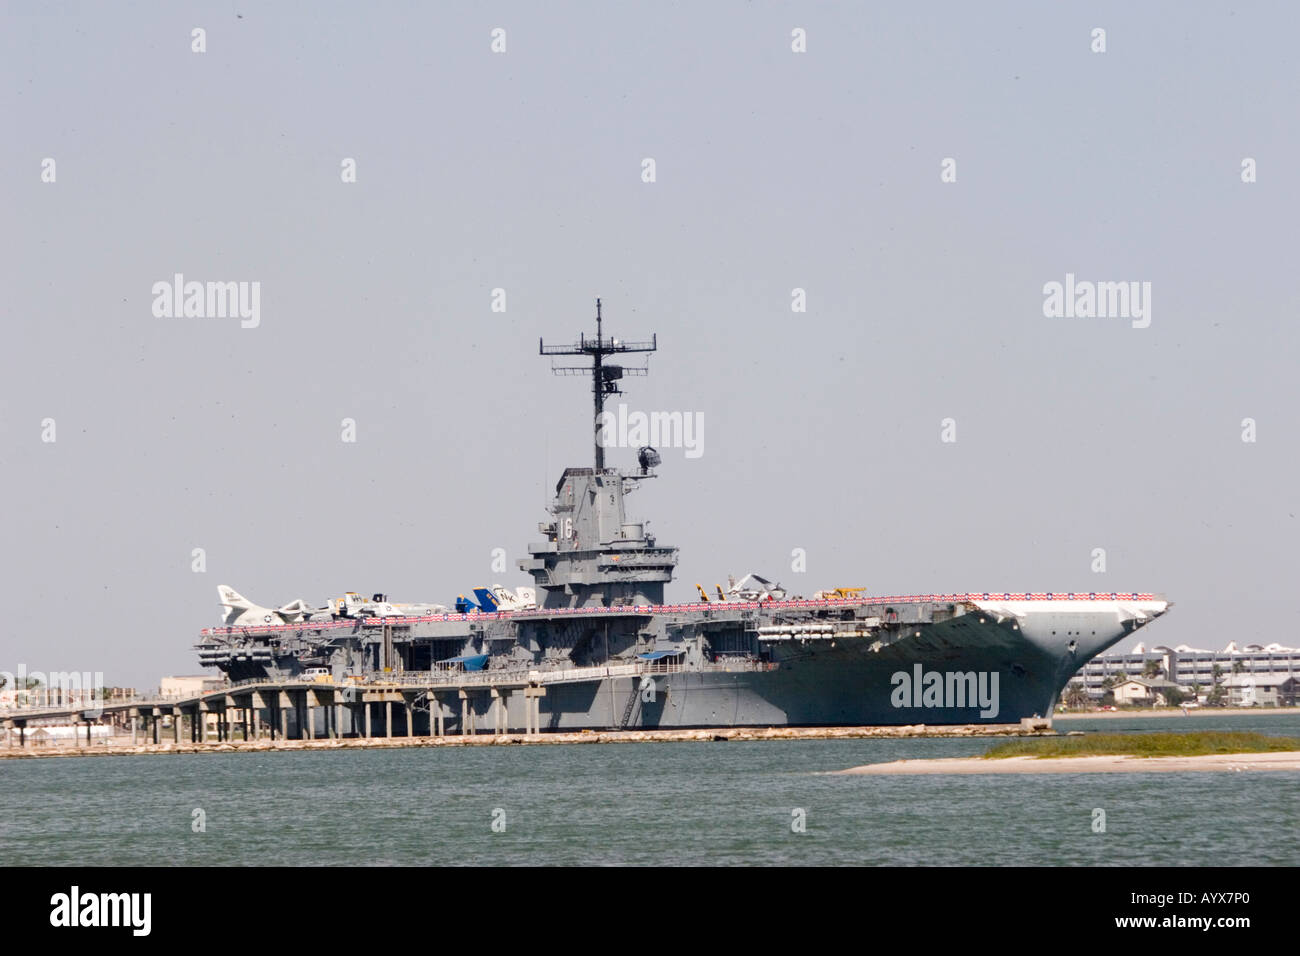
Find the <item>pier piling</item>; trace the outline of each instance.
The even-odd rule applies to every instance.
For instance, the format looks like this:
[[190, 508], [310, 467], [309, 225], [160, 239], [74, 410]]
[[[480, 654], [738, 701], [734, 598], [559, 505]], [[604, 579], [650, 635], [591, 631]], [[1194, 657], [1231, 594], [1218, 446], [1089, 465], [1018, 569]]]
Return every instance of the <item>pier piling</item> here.
[[472, 718], [473, 714], [470, 702], [470, 696], [468, 692], [463, 689], [459, 691], [459, 695], [461, 702], [461, 735], [474, 735], [475, 731]]

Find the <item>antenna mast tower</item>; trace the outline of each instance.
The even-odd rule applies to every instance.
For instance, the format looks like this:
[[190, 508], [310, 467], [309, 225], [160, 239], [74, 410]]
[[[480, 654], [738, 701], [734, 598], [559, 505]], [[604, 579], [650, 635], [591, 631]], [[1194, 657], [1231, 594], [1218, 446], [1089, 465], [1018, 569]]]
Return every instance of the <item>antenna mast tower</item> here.
[[604, 363], [607, 356], [624, 353], [649, 353], [657, 350], [657, 334], [648, 342], [626, 342], [603, 336], [601, 300], [596, 298], [597, 335], [593, 340], [581, 334], [578, 342], [567, 346], [547, 346], [539, 338], [539, 354], [546, 356], [589, 356], [592, 361], [592, 366], [553, 366], [553, 372], [558, 375], [592, 375], [593, 386], [595, 471], [599, 474], [605, 470], [604, 448], [601, 442], [601, 421], [606, 395], [623, 394], [618, 384], [625, 375], [647, 375], [649, 369], [645, 367], [628, 368], [618, 365]]

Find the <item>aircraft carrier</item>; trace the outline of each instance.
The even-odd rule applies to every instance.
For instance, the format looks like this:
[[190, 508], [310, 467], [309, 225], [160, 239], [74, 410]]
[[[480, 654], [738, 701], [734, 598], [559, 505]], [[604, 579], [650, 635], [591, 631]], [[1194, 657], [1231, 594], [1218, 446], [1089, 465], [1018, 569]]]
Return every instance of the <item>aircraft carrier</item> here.
[[[605, 336], [598, 299], [596, 334], [562, 346], [538, 345], [543, 357], [580, 356], [588, 365], [555, 367], [556, 372], [591, 375], [597, 436], [594, 467], [569, 467], [560, 475], [541, 535], [518, 565], [533, 578], [533, 588], [478, 588], [474, 600], [460, 596], [454, 606], [391, 604], [382, 593], [369, 600], [353, 595], [317, 610], [299, 601], [275, 610], [257, 607], [223, 586], [224, 626], [203, 630], [197, 649], [202, 665], [218, 667], [233, 681], [317, 678], [339, 686], [394, 682], [429, 686], [532, 687], [536, 693], [501, 695], [504, 725], [542, 730], [1007, 723], [1050, 715], [1062, 687], [1085, 662], [1166, 612], [1170, 605], [1161, 595], [1139, 592], [1077, 593], [972, 592], [869, 597], [857, 589], [835, 589], [804, 600], [753, 574], [712, 598], [701, 588], [697, 602], [665, 603], [679, 553], [626, 516], [625, 497], [654, 475], [660, 458], [654, 448], [640, 448], [637, 469], [606, 468], [600, 430], [605, 400], [628, 374], [644, 374], [645, 368], [626, 368], [618, 356], [655, 351], [658, 341], [627, 342]], [[445, 716], [451, 731], [468, 711]]]

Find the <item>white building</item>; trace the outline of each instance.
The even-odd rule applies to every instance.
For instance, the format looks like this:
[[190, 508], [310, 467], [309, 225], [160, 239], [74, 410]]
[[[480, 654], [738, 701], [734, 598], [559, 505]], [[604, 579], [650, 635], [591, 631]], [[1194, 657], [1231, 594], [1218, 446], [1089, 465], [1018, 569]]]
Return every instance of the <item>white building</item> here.
[[1168, 702], [1168, 691], [1180, 689], [1176, 683], [1162, 678], [1131, 677], [1113, 686], [1113, 691], [1116, 704], [1155, 706], [1165, 706]]
[[1081, 679], [1090, 697], [1100, 699], [1107, 689], [1102, 685], [1108, 678], [1113, 682], [1121, 673], [1126, 677], [1142, 677], [1149, 662], [1155, 662], [1160, 668], [1160, 676], [1190, 692], [1197, 687], [1200, 696], [1205, 697], [1217, 683], [1222, 687], [1231, 676], [1255, 676], [1257, 687], [1259, 677], [1300, 677], [1300, 649], [1276, 643], [1239, 645], [1230, 641], [1220, 652], [1194, 648], [1184, 645], [1147, 647], [1140, 641], [1126, 651], [1116, 651], [1096, 657], [1082, 668], [1076, 680]]

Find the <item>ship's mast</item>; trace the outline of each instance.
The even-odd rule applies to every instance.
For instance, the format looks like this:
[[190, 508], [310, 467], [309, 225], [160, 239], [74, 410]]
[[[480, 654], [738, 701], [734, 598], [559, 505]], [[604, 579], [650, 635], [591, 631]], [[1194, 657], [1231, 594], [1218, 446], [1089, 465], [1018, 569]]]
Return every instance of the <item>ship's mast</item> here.
[[539, 526], [547, 540], [528, 546], [528, 557], [520, 560], [519, 567], [534, 577], [542, 609], [661, 605], [665, 583], [670, 582], [677, 562], [677, 548], [658, 545], [644, 522], [628, 522], [624, 506], [625, 496], [660, 463], [657, 451], [647, 445], [638, 450], [639, 473], [627, 474], [605, 467], [605, 447], [609, 436], [602, 434], [605, 398], [620, 393], [620, 380], [626, 375], [647, 375], [646, 366], [627, 368], [608, 362], [609, 357], [622, 353], [649, 353], [657, 350], [657, 336], [642, 342], [626, 342], [604, 335], [601, 301], [596, 299], [596, 337], [580, 336], [575, 344], [549, 347], [539, 340], [539, 353], [545, 356], [582, 356], [591, 359], [590, 366], [552, 366], [558, 375], [591, 375], [595, 434], [595, 468], [566, 468], [555, 486], [555, 497], [548, 510], [554, 519]]
[[592, 375], [593, 387], [595, 469], [598, 474], [604, 471], [604, 448], [601, 441], [601, 423], [606, 395], [623, 394], [618, 383], [626, 375], [647, 375], [648, 369], [644, 367], [626, 368], [622, 366], [605, 364], [605, 356], [619, 353], [652, 352], [657, 351], [657, 334], [648, 342], [622, 342], [616, 338], [604, 339], [601, 300], [596, 298], [597, 333], [594, 341], [581, 334], [577, 343], [567, 346], [547, 346], [539, 338], [539, 354], [546, 356], [586, 355], [592, 359], [591, 368], [583, 366], [553, 366], [553, 373], [560, 375]]

